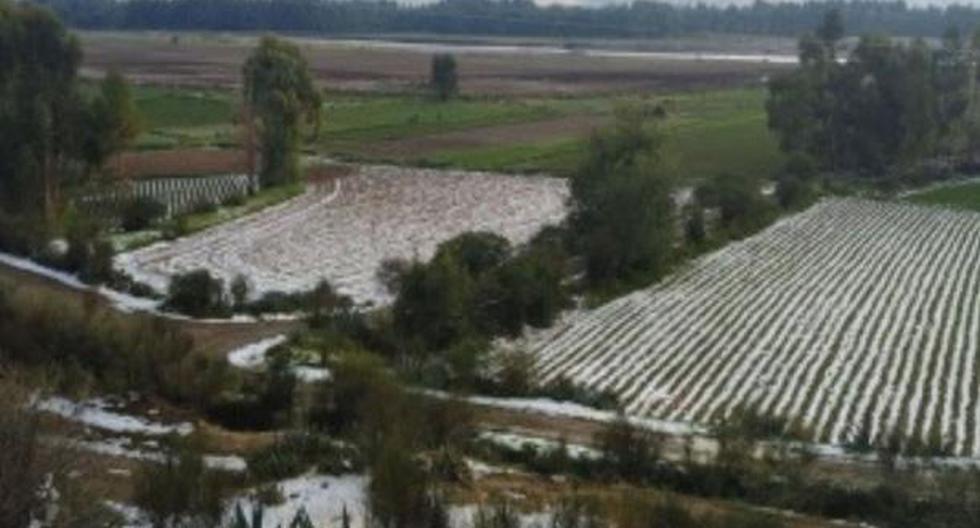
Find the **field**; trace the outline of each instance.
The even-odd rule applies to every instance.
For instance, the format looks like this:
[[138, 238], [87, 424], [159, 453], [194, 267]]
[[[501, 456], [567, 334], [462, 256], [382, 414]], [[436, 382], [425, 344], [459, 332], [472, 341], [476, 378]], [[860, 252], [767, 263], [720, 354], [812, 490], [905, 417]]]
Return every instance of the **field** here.
[[117, 256], [117, 264], [136, 278], [164, 291], [172, 274], [204, 267], [229, 282], [241, 272], [252, 283], [254, 292], [309, 290], [322, 278], [359, 303], [379, 303], [387, 298], [374, 273], [385, 258], [428, 259], [439, 243], [467, 230], [494, 231], [518, 243], [527, 240], [543, 225], [563, 219], [568, 188], [563, 180], [540, 177], [515, 177], [484, 173], [461, 173], [365, 165], [349, 175], [312, 184], [304, 195], [260, 212], [169, 243], [162, 243]]
[[973, 180], [957, 183], [943, 184], [908, 195], [905, 199], [910, 202], [922, 204], [933, 205], [966, 210], [980, 211], [980, 181]]
[[[460, 57], [462, 88], [467, 93], [486, 95], [572, 95], [720, 87], [757, 82], [761, 77], [786, 69], [788, 65], [773, 61], [715, 60], [704, 58], [685, 60], [629, 51], [589, 52], [552, 47], [527, 47], [514, 42], [492, 47], [457, 44], [402, 43], [381, 41], [346, 41], [296, 38], [308, 56], [314, 76], [324, 85], [337, 91], [392, 92], [416, 91], [426, 83], [431, 55], [438, 52], [453, 52]], [[240, 78], [240, 66], [257, 41], [257, 36], [218, 34], [109, 33], [91, 32], [80, 35], [85, 58], [83, 72], [97, 76], [112, 68], [118, 69], [141, 84], [203, 88], [236, 86]], [[734, 48], [720, 47], [726, 53]]]
[[755, 236], [704, 257], [658, 286], [625, 297], [573, 319], [532, 347], [546, 380], [563, 376], [595, 388], [616, 392], [631, 415], [705, 425], [740, 408], [749, 408], [797, 422], [814, 440], [834, 444], [857, 442], [866, 436], [874, 440], [895, 432], [911, 447], [932, 453], [947, 452], [967, 456], [980, 456], [980, 388], [977, 381], [980, 314], [976, 300], [980, 290], [980, 215], [904, 204], [845, 199], [823, 201], [808, 211], [782, 221]]
[[[328, 94], [323, 113], [323, 128], [315, 151], [340, 159], [498, 172], [566, 174], [574, 168], [591, 131], [610, 122], [617, 105], [644, 107], [664, 106], [668, 113], [662, 127], [666, 135], [665, 150], [681, 180], [690, 182], [728, 172], [769, 175], [782, 161], [775, 139], [765, 127], [764, 90], [755, 88], [640, 96], [561, 98], [465, 98], [443, 104], [418, 95], [382, 95]], [[132, 175], [170, 175], [241, 171], [241, 159], [232, 151], [219, 151], [214, 148], [234, 146], [238, 139], [232, 118], [235, 99], [232, 92], [137, 87], [136, 104], [145, 117], [145, 129], [136, 146], [144, 152], [124, 156], [126, 170]], [[183, 122], [161, 108], [180, 108], [185, 101], [210, 101], [192, 117]]]

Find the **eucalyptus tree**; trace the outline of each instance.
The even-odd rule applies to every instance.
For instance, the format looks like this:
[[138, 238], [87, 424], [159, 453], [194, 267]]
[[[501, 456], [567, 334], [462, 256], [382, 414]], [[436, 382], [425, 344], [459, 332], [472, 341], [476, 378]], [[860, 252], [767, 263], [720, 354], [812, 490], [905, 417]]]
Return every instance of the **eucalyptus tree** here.
[[[314, 126], [314, 135], [318, 133], [321, 98], [316, 88], [306, 60], [296, 45], [274, 37], [263, 37], [258, 46], [244, 64], [243, 71], [246, 125], [249, 131], [249, 138], [259, 137], [261, 155], [261, 165], [259, 179], [263, 186], [278, 185], [298, 180], [300, 175], [299, 152], [301, 137], [301, 126], [304, 119]], [[255, 148], [250, 139], [248, 147], [250, 151]]]

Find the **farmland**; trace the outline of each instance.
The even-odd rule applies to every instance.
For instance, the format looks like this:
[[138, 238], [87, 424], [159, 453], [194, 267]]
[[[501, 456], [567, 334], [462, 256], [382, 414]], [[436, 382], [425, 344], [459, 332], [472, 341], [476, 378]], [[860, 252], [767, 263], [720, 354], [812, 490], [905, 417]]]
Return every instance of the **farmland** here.
[[980, 456], [980, 390], [977, 379], [980, 318], [975, 302], [980, 286], [976, 263], [980, 249], [980, 215], [925, 207], [850, 199], [833, 199], [775, 225], [760, 234], [710, 254], [656, 287], [629, 295], [576, 318], [533, 346], [540, 372], [547, 380], [562, 377], [619, 395], [630, 415], [706, 425], [741, 408], [786, 418], [813, 440], [835, 444], [881, 439], [895, 432], [910, 449]]
[[497, 232], [518, 243], [529, 239], [542, 225], [558, 222], [564, 217], [567, 192], [564, 180], [540, 177], [514, 177], [483, 173], [459, 173], [380, 166], [363, 166], [350, 175], [313, 184], [304, 195], [254, 214], [170, 243], [162, 243], [118, 256], [118, 263], [133, 276], [163, 290], [173, 274], [203, 267], [229, 282], [240, 273], [248, 277], [257, 293], [272, 291], [296, 291], [312, 288], [321, 279], [327, 279], [341, 292], [361, 303], [384, 301], [385, 293], [374, 275], [380, 263], [388, 258], [429, 259], [437, 244], [467, 230], [487, 230]]

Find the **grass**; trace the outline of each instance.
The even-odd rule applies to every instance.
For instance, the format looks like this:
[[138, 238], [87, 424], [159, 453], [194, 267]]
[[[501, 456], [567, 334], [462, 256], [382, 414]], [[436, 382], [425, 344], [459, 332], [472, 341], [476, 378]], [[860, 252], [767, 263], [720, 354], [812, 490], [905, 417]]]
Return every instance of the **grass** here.
[[[372, 152], [372, 146], [380, 142], [495, 126], [537, 122], [571, 116], [611, 116], [615, 107], [624, 102], [663, 105], [668, 116], [663, 126], [666, 136], [665, 151], [681, 182], [694, 182], [723, 173], [749, 173], [767, 177], [783, 160], [776, 141], [767, 129], [764, 109], [765, 91], [761, 88], [667, 94], [660, 96], [553, 98], [462, 98], [444, 103], [420, 95], [326, 94], [319, 150], [341, 158], [517, 173], [540, 172], [566, 174], [575, 167], [587, 140], [581, 130], [557, 130], [537, 140], [499, 138], [480, 144], [448, 144], [425, 152], [398, 154], [395, 160]], [[135, 87], [136, 103], [145, 120], [145, 133], [139, 138], [137, 147], [145, 149], [187, 147], [226, 146], [235, 142], [236, 95], [230, 91], [148, 87]]]
[[189, 146], [213, 146], [226, 144], [235, 138], [234, 122], [236, 111], [233, 93], [227, 91], [148, 87], [138, 86], [133, 89], [134, 102], [142, 118], [143, 132], [137, 140], [136, 147], [142, 149], [159, 149]]
[[958, 184], [947, 185], [931, 188], [908, 196], [906, 200], [913, 203], [942, 206], [946, 207], [980, 212], [980, 181], [971, 181]]
[[503, 124], [527, 122], [553, 118], [579, 113], [600, 112], [608, 105], [605, 100], [592, 98], [566, 99], [463, 98], [444, 102], [421, 96], [366, 95], [362, 96], [341, 95], [328, 97], [324, 110], [322, 136], [324, 143], [387, 140]]
[[[694, 182], [710, 178], [718, 174], [739, 173], [768, 177], [784, 160], [775, 138], [767, 128], [764, 107], [765, 93], [762, 89], [750, 90], [730, 90], [668, 96], [660, 99], [668, 111], [668, 117], [662, 128], [665, 135], [664, 151], [680, 182]], [[532, 143], [508, 144], [482, 148], [449, 150], [425, 158], [425, 162], [441, 166], [508, 172], [549, 172], [561, 174], [573, 170], [585, 146], [585, 137]], [[617, 101], [608, 100], [606, 110], [611, 112]]]

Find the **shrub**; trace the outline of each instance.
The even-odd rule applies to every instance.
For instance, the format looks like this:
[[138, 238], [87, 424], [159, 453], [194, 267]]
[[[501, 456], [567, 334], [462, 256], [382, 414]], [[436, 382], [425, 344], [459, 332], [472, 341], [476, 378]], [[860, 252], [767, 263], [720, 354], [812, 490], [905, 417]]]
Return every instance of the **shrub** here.
[[123, 230], [129, 232], [143, 230], [152, 226], [166, 214], [166, 207], [162, 202], [150, 197], [137, 197], [127, 202], [124, 206], [121, 213], [121, 226]]
[[212, 277], [209, 271], [201, 269], [174, 276], [171, 281], [164, 307], [193, 317], [225, 317], [229, 315], [230, 311], [225, 295], [223, 281]]
[[607, 467], [615, 476], [634, 482], [641, 482], [650, 477], [654, 471], [660, 458], [662, 439], [649, 432], [635, 427], [627, 420], [624, 415], [615, 421], [608, 424], [603, 430], [598, 433], [596, 440], [602, 452], [602, 457]]
[[134, 491], [134, 503], [147, 513], [154, 526], [216, 526], [220, 523], [223, 510], [222, 500], [224, 487], [220, 479], [206, 469], [201, 456], [187, 449], [182, 449], [177, 453], [170, 453], [161, 464], [145, 464], [135, 478]]
[[248, 459], [249, 476], [256, 481], [274, 481], [294, 477], [314, 467], [319, 473], [338, 474], [360, 471], [364, 465], [356, 448], [335, 442], [330, 438], [308, 433], [293, 433], [279, 439], [273, 444], [250, 455]]

